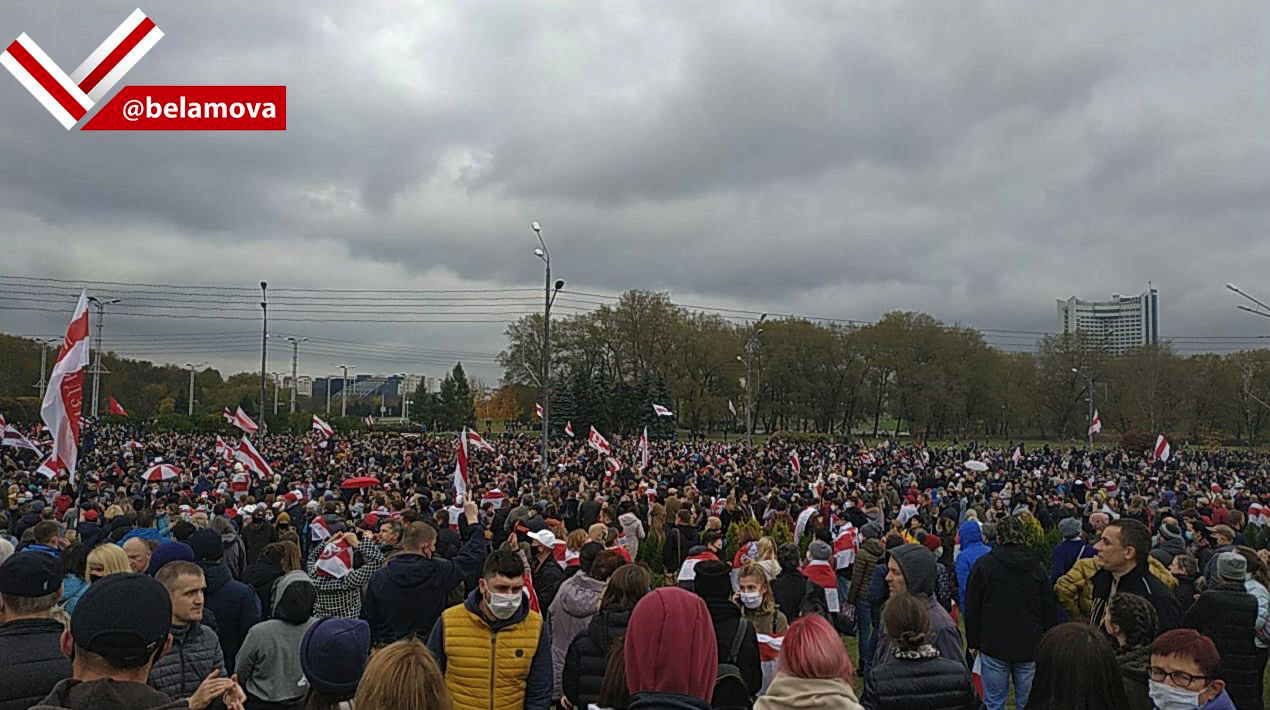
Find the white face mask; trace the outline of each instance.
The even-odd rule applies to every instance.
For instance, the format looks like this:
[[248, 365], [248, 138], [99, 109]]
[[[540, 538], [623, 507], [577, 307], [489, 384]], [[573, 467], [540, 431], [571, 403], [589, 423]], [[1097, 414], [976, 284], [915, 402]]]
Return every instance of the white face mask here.
[[503, 594], [491, 592], [491, 598], [489, 603], [492, 611], [496, 618], [503, 620], [509, 619], [520, 608], [522, 599], [522, 594], [518, 593], [514, 594]]
[[1149, 679], [1149, 697], [1159, 710], [1193, 710], [1199, 707], [1199, 692], [1179, 689], [1165, 683]]
[[763, 595], [757, 592], [749, 593], [743, 593], [740, 594], [740, 598], [744, 606], [749, 609], [757, 609], [762, 603], [763, 599]]

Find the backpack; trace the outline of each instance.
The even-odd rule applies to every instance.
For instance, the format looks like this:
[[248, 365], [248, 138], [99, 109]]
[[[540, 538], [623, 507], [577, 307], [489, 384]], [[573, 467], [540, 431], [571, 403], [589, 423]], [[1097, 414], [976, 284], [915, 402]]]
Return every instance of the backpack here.
[[717, 669], [716, 680], [711, 701], [711, 705], [714, 710], [747, 710], [754, 705], [744, 678], [738, 665], [739, 653], [750, 624], [743, 618], [739, 618], [736, 633], [729, 648], [727, 657], [720, 660]]

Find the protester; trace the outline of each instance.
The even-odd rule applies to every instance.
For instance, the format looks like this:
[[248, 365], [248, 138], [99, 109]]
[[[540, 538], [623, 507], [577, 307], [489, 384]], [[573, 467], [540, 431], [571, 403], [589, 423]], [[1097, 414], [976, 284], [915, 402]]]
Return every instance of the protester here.
[[[937, 571], [937, 562], [929, 550], [918, 544], [903, 544], [890, 551], [888, 559], [886, 580], [891, 596], [905, 593], [927, 601], [930, 608], [927, 618], [930, 625], [924, 640], [945, 658], [956, 661], [965, 667], [965, 660], [962, 650], [961, 635], [957, 625], [934, 597], [934, 584]], [[880, 628], [879, 642], [874, 653], [874, 664], [880, 665], [895, 661], [891, 645], [893, 637], [886, 634], [884, 618]]]
[[568, 648], [561, 675], [563, 696], [576, 708], [585, 708], [598, 701], [608, 665], [608, 657], [613, 648], [625, 637], [634, 608], [649, 591], [651, 581], [649, 574], [644, 568], [634, 565], [622, 565], [610, 576], [604, 588], [596, 615], [591, 619], [585, 631], [577, 635]]
[[1197, 587], [1198, 577], [1198, 564], [1195, 558], [1188, 554], [1180, 554], [1174, 556], [1169, 566], [1169, 571], [1177, 581], [1177, 585], [1173, 591], [1174, 595], [1178, 602], [1180, 609], [1184, 613], [1191, 607], [1200, 592]]
[[887, 661], [878, 659], [865, 678], [862, 705], [869, 710], [970, 710], [983, 707], [974, 689], [970, 674], [960, 658], [960, 652], [949, 658], [931, 644], [931, 610], [943, 608], [932, 604], [929, 599], [894, 589], [883, 610], [882, 627], [887, 643], [878, 647], [886, 649]]
[[861, 707], [852, 688], [853, 679], [851, 659], [833, 627], [821, 617], [813, 615], [795, 621], [784, 636], [778, 663], [778, 672], [764, 694], [755, 704], [756, 710], [793, 710], [809, 708], [833, 708], [843, 710], [859, 710]]
[[564, 570], [559, 566], [554, 554], [556, 541], [555, 535], [548, 529], [528, 532], [530, 549], [529, 559], [531, 576], [534, 581], [534, 586], [541, 608], [550, 609], [556, 595], [565, 578]]
[[464, 580], [479, 572], [485, 560], [487, 548], [475, 503], [468, 501], [464, 506], [467, 538], [454, 560], [436, 559], [437, 530], [425, 522], [413, 522], [406, 528], [401, 541], [402, 551], [371, 577], [362, 606], [362, 616], [370, 624], [373, 644], [382, 645], [407, 637], [426, 638], [442, 613], [444, 603], [449, 593]]
[[580, 560], [580, 572], [562, 583], [548, 612], [553, 678], [552, 686], [553, 700], [562, 696], [561, 676], [568, 649], [574, 638], [586, 629], [592, 618], [599, 609], [603, 589], [608, 578], [623, 563], [619, 555], [603, 549], [599, 543], [591, 542], [584, 546]]
[[[743, 685], [736, 694], [743, 698], [746, 692], [751, 698], [758, 694], [762, 686], [763, 678], [756, 628], [743, 618], [741, 610], [733, 600], [730, 569], [726, 562], [706, 561], [696, 565], [694, 592], [704, 600], [710, 613], [718, 648], [718, 656], [720, 664], [730, 664], [738, 668]], [[716, 705], [719, 688], [716, 684]]]
[[1035, 647], [1055, 618], [1055, 607], [1049, 580], [1036, 554], [1024, 544], [1023, 522], [1011, 514], [997, 520], [996, 546], [976, 562], [969, 576], [965, 612], [967, 648], [980, 654], [985, 703], [989, 710], [1001, 710], [1007, 707], [1007, 696], [1013, 679], [1015, 708], [1025, 708], [1035, 668]]
[[46, 697], [58, 682], [71, 676], [71, 665], [59, 648], [64, 626], [49, 615], [62, 593], [63, 578], [61, 561], [47, 554], [25, 551], [10, 556], [0, 563], [0, 710], [24, 710]]
[[449, 608], [441, 616], [426, 642], [445, 678], [454, 707], [459, 710], [477, 710], [497, 706], [546, 710], [552, 703], [552, 651], [550, 635], [539, 613], [530, 609], [525, 589], [525, 566], [520, 554], [508, 550], [497, 550], [486, 558], [478, 588], [469, 595], [463, 605]]
[[1083, 533], [1080, 520], [1074, 517], [1069, 517], [1061, 520], [1058, 525], [1058, 530], [1062, 540], [1053, 550], [1050, 585], [1054, 584], [1062, 576], [1067, 573], [1078, 560], [1092, 558], [1097, 554], [1094, 548], [1081, 538]]
[[163, 656], [170, 644], [171, 606], [169, 594], [162, 584], [147, 576], [133, 573], [117, 573], [93, 583], [80, 600], [68, 630], [61, 635], [61, 652], [72, 660], [72, 676], [59, 682], [33, 710], [200, 710], [219, 698], [228, 705], [242, 704], [242, 691], [232, 678], [212, 676], [205, 679], [188, 699], [172, 699], [146, 684], [152, 664]]
[[787, 620], [794, 619], [806, 613], [827, 613], [827, 603], [824, 589], [810, 581], [802, 571], [799, 549], [796, 545], [788, 543], [778, 548], [777, 557], [782, 571], [771, 583], [773, 594], [781, 611], [785, 615]]
[[1237, 707], [1226, 690], [1218, 650], [1212, 640], [1192, 629], [1176, 629], [1162, 634], [1152, 643], [1149, 673], [1150, 696], [1158, 710], [1172, 710], [1176, 708], [1197, 708], [1201, 710], [1236, 710]]
[[[309, 557], [306, 569], [313, 579], [318, 593], [314, 614], [322, 618], [356, 618], [360, 616], [364, 589], [373, 575], [382, 567], [384, 560], [382, 553], [370, 533], [364, 530], [360, 542], [357, 534], [352, 532], [343, 533], [344, 539], [352, 552], [352, 563], [339, 576], [317, 566], [323, 546], [315, 546]], [[361, 564], [356, 564], [360, 557]]]
[[1109, 602], [1104, 627], [1115, 642], [1116, 659], [1123, 681], [1130, 710], [1151, 710], [1152, 706], [1148, 693], [1148, 668], [1150, 657], [1150, 645], [1156, 634], [1157, 623], [1154, 608], [1142, 596], [1126, 593], [1114, 595]]
[[308, 686], [301, 705], [305, 710], [353, 710], [349, 700], [354, 696], [370, 654], [371, 645], [369, 626], [361, 619], [326, 618], [317, 620], [307, 628], [301, 642], [299, 655], [304, 684]]
[[61, 598], [57, 604], [69, 615], [73, 613], [75, 605], [88, 586], [87, 575], [87, 561], [89, 549], [79, 541], [69, 545], [62, 551], [61, 558], [63, 573], [63, 589]]
[[155, 578], [168, 592], [172, 608], [169, 651], [150, 667], [149, 684], [170, 698], [177, 699], [191, 696], [197, 689], [202, 680], [214, 672], [227, 676], [224, 654], [217, 633], [202, 624], [205, 586], [203, 570], [191, 562], [176, 561], [169, 563], [159, 570]]
[[240, 683], [246, 693], [248, 710], [259, 707], [277, 709], [296, 706], [304, 695], [295, 680], [302, 675], [300, 651], [305, 634], [313, 622], [313, 611], [316, 598], [316, 590], [307, 574], [297, 570], [288, 573], [278, 581], [271, 600], [269, 618], [252, 627], [238, 653], [235, 669]]
[[1181, 626], [1181, 612], [1176, 599], [1169, 588], [1148, 571], [1150, 543], [1150, 533], [1144, 525], [1135, 520], [1120, 520], [1106, 525], [1096, 547], [1100, 570], [1092, 576], [1092, 603], [1089, 619], [1094, 626], [1102, 626], [1106, 604], [1113, 591], [1139, 594], [1149, 600], [1156, 610], [1161, 631], [1166, 631]]
[[1119, 672], [1115, 653], [1102, 630], [1089, 624], [1073, 621], [1053, 627], [1042, 637], [1036, 648], [1036, 669], [1026, 710], [1127, 710], [1130, 706], [1126, 697], [1125, 684]]
[[189, 537], [187, 542], [194, 554], [194, 561], [203, 571], [206, 583], [205, 603], [217, 621], [217, 632], [224, 655], [224, 663], [231, 668], [234, 664], [238, 651], [251, 627], [260, 621], [260, 605], [258, 598], [252, 589], [243, 583], [231, 578], [228, 568], [221, 563], [224, 553], [221, 537], [208, 527], [196, 531]]
[[1218, 650], [1226, 691], [1235, 705], [1242, 710], [1261, 710], [1262, 705], [1260, 672], [1264, 671], [1262, 657], [1255, 644], [1258, 614], [1258, 602], [1246, 589], [1247, 560], [1237, 552], [1227, 551], [1214, 556], [1214, 578], [1212, 586], [1202, 592], [1186, 614], [1184, 620], [1185, 627], [1194, 629], [1211, 640]]
[[352, 704], [356, 710], [450, 710], [452, 705], [447, 688], [439, 668], [424, 644], [414, 637], [395, 642], [375, 652], [366, 666]]
[[958, 532], [960, 543], [960, 553], [955, 560], [955, 565], [958, 587], [960, 591], [959, 606], [963, 609], [967, 607], [966, 593], [971, 570], [980, 557], [988, 553], [992, 549], [983, 541], [982, 526], [978, 520], [969, 520], [961, 524]]
[[872, 663], [873, 653], [873, 615], [867, 595], [867, 587], [875, 568], [882, 562], [885, 551], [880, 540], [882, 529], [878, 523], [870, 521], [860, 529], [861, 542], [853, 563], [851, 581], [845, 603], [855, 609], [861, 673], [866, 674]]
[[147, 574], [152, 553], [152, 549], [149, 541], [140, 537], [127, 538], [122, 547], [128, 559], [130, 570], [135, 573]]
[[91, 550], [87, 559], [87, 571], [90, 584], [107, 575], [130, 572], [130, 568], [128, 558], [121, 548], [111, 543], [104, 543]]
[[704, 601], [697, 595], [675, 587], [655, 589], [639, 601], [632, 613], [622, 650], [622, 666], [629, 695], [627, 710], [710, 710], [718, 663], [718, 650], [710, 614]]

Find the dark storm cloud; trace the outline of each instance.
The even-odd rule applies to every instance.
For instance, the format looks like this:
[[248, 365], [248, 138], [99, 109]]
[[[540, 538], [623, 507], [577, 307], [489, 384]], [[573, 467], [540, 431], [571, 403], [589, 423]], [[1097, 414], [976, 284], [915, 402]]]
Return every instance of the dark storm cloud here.
[[[1110, 6], [999, 2], [578, 2], [180, 3], [157, 1], [142, 6], [168, 34], [125, 80], [132, 84], [286, 83], [290, 116], [286, 134], [66, 134], [9, 76], [0, 78], [0, 272], [144, 282], [250, 285], [261, 278], [295, 287], [438, 288], [536, 285], [541, 277], [528, 221], [541, 220], [559, 273], [580, 290], [664, 289], [683, 302], [867, 320], [895, 308], [924, 310], [953, 323], [1052, 331], [1055, 297], [1137, 293], [1151, 280], [1161, 291], [1164, 333], [1246, 333], [1261, 327], [1236, 312], [1220, 284], [1234, 280], [1255, 291], [1270, 249], [1266, 232], [1270, 175], [1266, 74], [1270, 9], [1260, 4], [1118, 3]], [[0, 7], [0, 35], [28, 32], [63, 68], [72, 68], [136, 5], [109, 3], [10, 3]], [[422, 324], [407, 329], [345, 323], [324, 331], [348, 339], [497, 351], [501, 326]], [[0, 311], [0, 330], [56, 331], [60, 317]], [[170, 331], [175, 322], [123, 320], [136, 333]], [[250, 355], [225, 360], [252, 368]]]

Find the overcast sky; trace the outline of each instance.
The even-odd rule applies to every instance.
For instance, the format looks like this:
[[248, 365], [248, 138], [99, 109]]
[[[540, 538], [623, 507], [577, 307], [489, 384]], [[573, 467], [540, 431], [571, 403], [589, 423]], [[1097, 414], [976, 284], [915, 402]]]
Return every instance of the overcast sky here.
[[[1270, 207], [1270, 5], [1255, 2], [1185, 3], [605, 1], [149, 2], [140, 5], [166, 35], [123, 81], [127, 84], [286, 84], [289, 107], [286, 133], [122, 133], [65, 131], [4, 71], [0, 77], [0, 275], [249, 287], [266, 278], [274, 288], [456, 289], [541, 287], [542, 274], [529, 221], [541, 221], [557, 273], [574, 289], [611, 295], [633, 287], [665, 290], [682, 303], [870, 321], [890, 309], [920, 309], [944, 320], [989, 328], [1053, 331], [1056, 297], [1101, 298], [1159, 288], [1163, 337], [1261, 334], [1270, 322], [1236, 311], [1228, 280], [1269, 298], [1267, 218]], [[502, 347], [501, 323], [294, 323], [278, 326], [283, 333], [440, 350], [434, 363], [302, 350], [300, 370], [320, 374], [341, 359], [366, 372], [441, 371], [450, 350], [484, 354], [471, 368], [492, 384], [500, 374], [488, 359]], [[136, 6], [135, 0], [8, 2], [0, 6], [0, 41], [28, 32], [63, 68], [72, 69]], [[117, 316], [106, 329], [122, 335], [243, 332], [237, 351], [177, 352], [167, 360], [207, 359], [226, 369], [259, 367], [245, 336], [259, 323]], [[0, 332], [57, 334], [67, 315], [23, 310], [12, 282], [0, 290]], [[290, 368], [289, 352], [274, 347], [269, 368]]]

